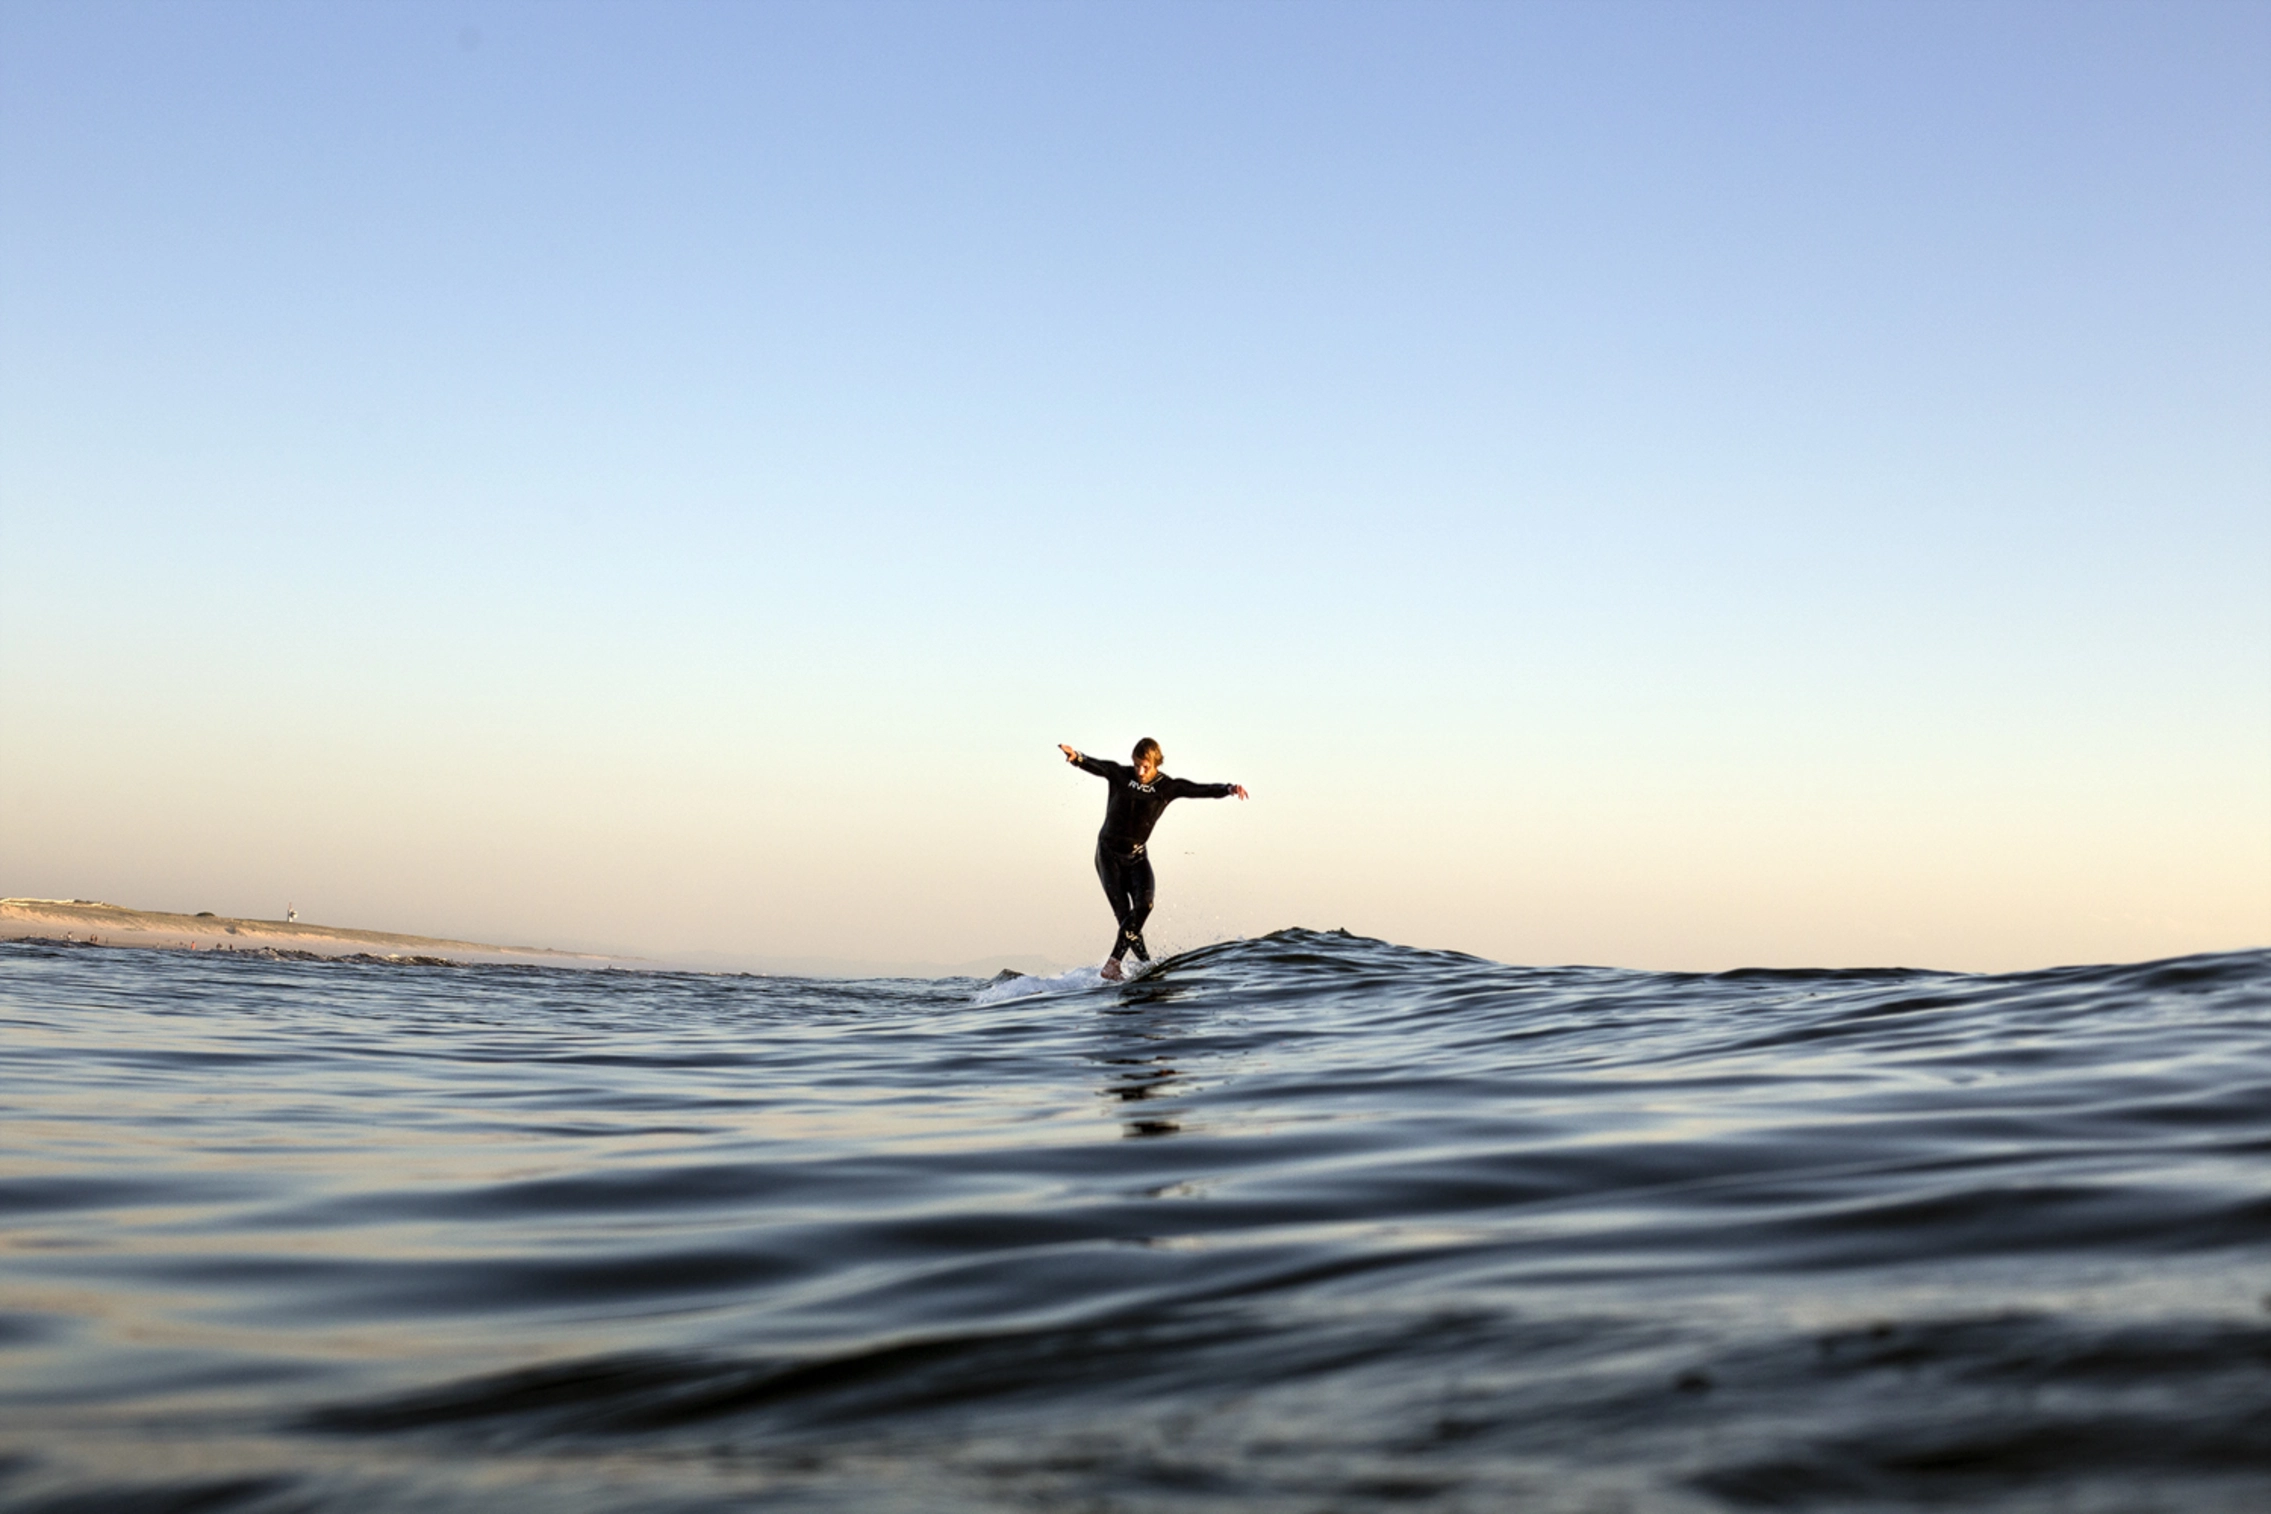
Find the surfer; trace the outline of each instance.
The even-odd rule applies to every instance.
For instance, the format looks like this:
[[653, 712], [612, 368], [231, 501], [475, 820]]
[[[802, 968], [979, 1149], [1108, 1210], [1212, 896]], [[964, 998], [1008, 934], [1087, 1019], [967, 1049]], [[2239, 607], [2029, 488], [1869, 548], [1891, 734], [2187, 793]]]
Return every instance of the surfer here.
[[1131, 950], [1140, 963], [1150, 960], [1141, 930], [1154, 905], [1155, 879], [1146, 851], [1147, 840], [1165, 806], [1177, 798], [1249, 797], [1245, 787], [1233, 783], [1205, 784], [1169, 777], [1160, 771], [1164, 756], [1158, 742], [1147, 737], [1135, 744], [1132, 767], [1084, 755], [1068, 745], [1059, 744], [1068, 762], [1109, 782], [1107, 812], [1098, 839], [1094, 864], [1120, 928], [1114, 947], [1101, 972], [1107, 980], [1123, 977], [1122, 958]]

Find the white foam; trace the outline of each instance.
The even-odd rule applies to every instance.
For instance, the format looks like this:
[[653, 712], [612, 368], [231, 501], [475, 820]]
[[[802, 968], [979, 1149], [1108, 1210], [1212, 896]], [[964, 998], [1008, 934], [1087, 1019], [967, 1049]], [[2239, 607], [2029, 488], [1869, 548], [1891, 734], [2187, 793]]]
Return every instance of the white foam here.
[[[975, 1004], [992, 1004], [1029, 997], [1048, 996], [1084, 991], [1106, 985], [1109, 981], [1103, 977], [1100, 964], [1074, 968], [1052, 976], [1020, 976], [991, 983], [980, 989], [971, 1001]], [[1141, 968], [1129, 972], [1130, 980], [1141, 975]]]

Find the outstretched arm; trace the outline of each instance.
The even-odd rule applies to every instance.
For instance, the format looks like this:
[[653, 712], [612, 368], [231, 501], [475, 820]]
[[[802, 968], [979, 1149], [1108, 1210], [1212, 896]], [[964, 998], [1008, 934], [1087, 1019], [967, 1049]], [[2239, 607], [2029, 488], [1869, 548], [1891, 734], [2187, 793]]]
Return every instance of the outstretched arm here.
[[1249, 797], [1248, 791], [1241, 785], [1232, 783], [1206, 784], [1177, 779], [1175, 791], [1175, 797], [1218, 798], [1235, 796], [1243, 801]]
[[1068, 745], [1059, 743], [1059, 748], [1064, 754], [1067, 762], [1097, 776], [1109, 778], [1120, 772], [1129, 771], [1120, 765], [1085, 755]]

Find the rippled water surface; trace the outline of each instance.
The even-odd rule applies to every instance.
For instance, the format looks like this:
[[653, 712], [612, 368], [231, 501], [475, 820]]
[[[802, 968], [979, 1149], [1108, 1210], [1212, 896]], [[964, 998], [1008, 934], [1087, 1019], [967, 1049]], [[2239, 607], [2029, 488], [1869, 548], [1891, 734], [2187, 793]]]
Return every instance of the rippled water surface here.
[[0, 1506], [12, 1510], [1177, 1510], [1946, 1508], [2081, 1511], [2271, 1509], [2271, 953], [1993, 977], [1883, 971], [1693, 976], [1504, 966], [1336, 935], [1293, 932], [1190, 952], [1126, 987], [802, 980], [263, 960], [0, 945]]

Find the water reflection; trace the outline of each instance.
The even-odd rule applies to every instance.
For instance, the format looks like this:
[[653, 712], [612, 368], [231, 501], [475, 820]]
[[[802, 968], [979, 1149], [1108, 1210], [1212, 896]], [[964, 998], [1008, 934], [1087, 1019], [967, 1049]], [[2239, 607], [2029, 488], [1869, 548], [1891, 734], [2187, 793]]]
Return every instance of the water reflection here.
[[[1144, 1058], [1109, 1058], [1104, 1060], [1118, 1068], [1099, 1091], [1101, 1096], [1122, 1104], [1144, 1103], [1176, 1091], [1181, 1072], [1164, 1057]], [[1170, 1105], [1122, 1116], [1122, 1135], [1141, 1138], [1173, 1134], [1182, 1130], [1181, 1109]]]
[[[1140, 979], [1122, 992], [1118, 1005], [1101, 1013], [1098, 1023], [1104, 1044], [1092, 1059], [1111, 1071], [1097, 1093], [1118, 1116], [1124, 1138], [1151, 1138], [1183, 1132], [1187, 1111], [1182, 1105], [1156, 1101], [1195, 1091], [1183, 1071], [1193, 1057], [1193, 1038], [1172, 1014], [1172, 1006], [1184, 995], [1180, 984]], [[1149, 1105], [1141, 1110], [1121, 1110], [1123, 1105]]]

